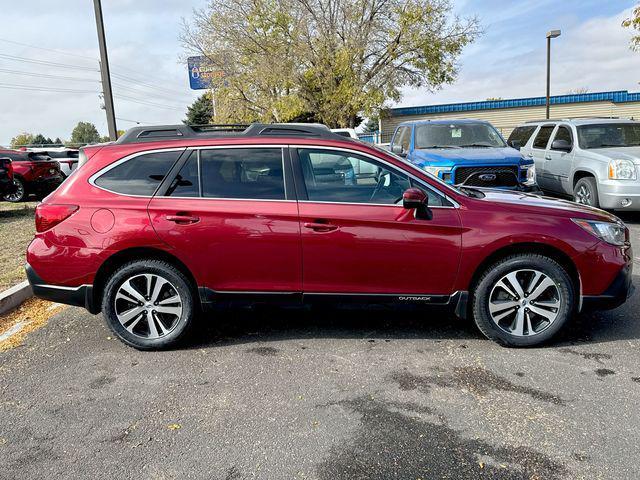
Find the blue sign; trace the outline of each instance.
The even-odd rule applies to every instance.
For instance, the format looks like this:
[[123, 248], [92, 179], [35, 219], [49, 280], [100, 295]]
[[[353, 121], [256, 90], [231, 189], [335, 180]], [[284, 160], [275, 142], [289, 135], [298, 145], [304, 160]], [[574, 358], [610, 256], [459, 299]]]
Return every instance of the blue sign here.
[[188, 70], [189, 74], [190, 88], [195, 90], [215, 88], [224, 82], [225, 72], [210, 65], [209, 60], [204, 56], [194, 56], [188, 58]]

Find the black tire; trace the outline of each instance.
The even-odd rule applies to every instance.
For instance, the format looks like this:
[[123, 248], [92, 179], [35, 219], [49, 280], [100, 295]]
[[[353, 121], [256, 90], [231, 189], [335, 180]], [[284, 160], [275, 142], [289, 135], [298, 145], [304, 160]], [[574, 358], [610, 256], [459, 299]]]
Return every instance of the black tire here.
[[27, 197], [27, 195], [24, 183], [21, 178], [15, 177], [13, 181], [16, 189], [13, 194], [5, 194], [3, 197], [4, 200], [12, 203], [16, 203], [24, 201]]
[[[188, 278], [179, 270], [169, 263], [161, 260], [153, 259], [143, 259], [127, 263], [118, 268], [107, 281], [103, 295], [102, 308], [103, 315], [108, 326], [119, 339], [126, 344], [140, 350], [159, 350], [174, 347], [186, 338], [192, 326], [196, 312], [196, 304], [194, 288]], [[165, 287], [164, 295], [170, 296], [177, 292], [179, 296], [181, 312], [167, 333], [155, 338], [146, 338], [129, 330], [119, 321], [117, 312], [116, 298], [120, 289], [127, 280], [137, 277], [144, 274], [150, 274], [169, 282], [169, 286]], [[145, 323], [150, 327], [160, 330], [160, 320], [155, 316], [150, 319], [147, 315], [151, 313], [145, 310], [144, 315], [138, 322], [142, 328]], [[137, 307], [134, 302], [130, 302], [135, 308], [161, 308], [148, 305]], [[162, 329], [167, 328], [162, 321]], [[117, 301], [122, 303], [122, 296]], [[169, 289], [170, 293], [165, 290]]]
[[574, 202], [598, 208], [600, 207], [598, 193], [597, 183], [594, 177], [584, 177], [577, 181], [574, 188], [573, 197]]
[[[502, 345], [512, 347], [525, 347], [539, 345], [549, 340], [570, 321], [574, 314], [576, 294], [573, 283], [569, 275], [561, 265], [551, 258], [537, 254], [516, 254], [504, 258], [496, 262], [487, 268], [479, 279], [472, 294], [472, 310], [475, 323], [481, 332], [488, 338]], [[555, 310], [556, 318], [544, 328], [539, 328], [539, 333], [535, 332], [535, 327], [524, 336], [518, 336], [510, 333], [493, 320], [489, 308], [492, 293], [502, 279], [507, 275], [517, 271], [521, 275], [533, 275], [534, 270], [547, 276], [555, 285], [550, 286], [551, 291], [558, 294], [560, 307]], [[504, 321], [508, 323], [516, 316], [521, 307], [528, 313], [528, 306], [519, 304], [523, 299], [517, 298], [518, 306], [514, 307], [516, 311], [513, 318], [508, 316]], [[527, 317], [534, 316], [533, 322], [545, 319], [533, 314], [527, 313]], [[528, 292], [524, 287], [525, 296], [533, 292], [535, 288]], [[544, 326], [544, 321], [540, 321], [539, 325]], [[534, 307], [540, 309], [539, 304]], [[529, 307], [534, 308], [532, 303]]]

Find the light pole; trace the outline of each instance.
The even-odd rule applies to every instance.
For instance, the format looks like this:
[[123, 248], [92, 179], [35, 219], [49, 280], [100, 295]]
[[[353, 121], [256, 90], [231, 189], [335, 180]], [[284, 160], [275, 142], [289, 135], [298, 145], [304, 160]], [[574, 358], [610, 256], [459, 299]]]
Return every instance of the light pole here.
[[547, 44], [547, 63], [546, 86], [546, 119], [550, 119], [550, 63], [551, 43], [551, 39], [559, 37], [561, 34], [561, 30], [551, 30], [546, 34]]
[[102, 13], [101, 0], [94, 0], [94, 6], [98, 37], [100, 54], [100, 67], [106, 114], [110, 140], [113, 141], [117, 140], [117, 132], [112, 92], [105, 35]]

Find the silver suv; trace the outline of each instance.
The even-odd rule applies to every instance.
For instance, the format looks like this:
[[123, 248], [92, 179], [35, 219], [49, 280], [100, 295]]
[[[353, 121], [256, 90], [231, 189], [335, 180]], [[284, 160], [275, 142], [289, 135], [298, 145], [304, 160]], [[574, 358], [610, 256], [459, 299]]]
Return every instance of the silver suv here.
[[519, 148], [524, 156], [534, 159], [538, 185], [545, 192], [571, 197], [576, 202], [605, 209], [640, 210], [640, 181], [638, 177], [640, 162], [640, 122], [628, 119], [606, 118], [587, 118], [579, 119], [548, 120], [528, 122], [517, 127], [510, 135], [508, 143], [515, 148]]

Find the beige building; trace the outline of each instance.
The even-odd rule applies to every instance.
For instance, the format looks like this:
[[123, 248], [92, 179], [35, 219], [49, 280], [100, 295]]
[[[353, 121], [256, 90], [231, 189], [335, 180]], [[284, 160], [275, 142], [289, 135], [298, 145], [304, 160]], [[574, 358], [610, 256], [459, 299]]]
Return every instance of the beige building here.
[[[489, 121], [507, 138], [511, 132], [518, 124], [531, 120], [545, 119], [545, 97], [528, 98], [473, 102], [464, 103], [407, 107], [389, 109], [380, 121], [381, 142], [389, 142], [397, 125], [407, 121], [449, 118], [453, 119], [470, 118]], [[640, 93], [630, 93], [626, 91], [603, 92], [555, 96], [551, 97], [550, 118], [593, 117], [619, 117], [640, 119]]]

